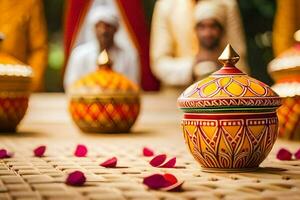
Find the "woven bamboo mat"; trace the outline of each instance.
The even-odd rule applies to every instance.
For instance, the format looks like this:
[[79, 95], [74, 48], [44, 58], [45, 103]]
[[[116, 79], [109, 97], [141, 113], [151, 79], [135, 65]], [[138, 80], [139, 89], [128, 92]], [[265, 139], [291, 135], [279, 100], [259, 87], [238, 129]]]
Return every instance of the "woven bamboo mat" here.
[[[300, 147], [300, 143], [292, 143], [278, 140], [271, 154], [257, 172], [237, 173], [208, 173], [202, 172], [199, 166], [187, 151], [179, 125], [182, 114], [176, 108], [177, 93], [143, 95], [142, 112], [131, 134], [110, 135], [106, 134], [83, 134], [74, 126], [67, 112], [67, 100], [63, 94], [38, 94], [32, 96], [28, 112], [19, 129], [19, 134], [0, 135], [0, 148], [5, 148], [15, 153], [14, 157], [7, 159], [0, 160], [0, 200], [12, 199], [16, 200], [47, 199], [73, 200], [84, 199], [120, 200], [124, 199], [133, 200], [174, 200], [223, 199], [227, 200], [256, 199], [300, 199], [300, 161], [279, 161], [275, 159], [275, 154], [279, 148], [284, 147], [288, 148], [292, 151], [296, 151]], [[156, 173], [165, 173], [170, 172], [180, 179], [185, 181], [180, 192], [169, 192], [150, 190], [142, 183], [143, 177]], [[164, 169], [151, 167], [148, 162], [150, 158], [142, 157], [141, 152], [144, 146], [152, 148], [157, 153], [166, 153], [169, 157], [176, 156], [177, 160], [176, 169]], [[87, 175], [87, 181], [84, 186], [78, 187], [69, 186], [64, 183], [67, 173], [79, 169]], [[89, 150], [88, 156], [84, 158], [73, 157], [74, 148], [80, 143], [86, 145]], [[117, 168], [103, 168], [98, 164], [115, 155], [118, 159]], [[46, 156], [41, 158], [33, 157], [32, 149], [40, 145], [47, 145]]]
[[[258, 171], [245, 173], [207, 173], [203, 172], [187, 151], [183, 144], [165, 144], [158, 140], [152, 140], [150, 145], [153, 149], [160, 150], [156, 153], [166, 153], [171, 156], [177, 156], [177, 164], [175, 169], [164, 169], [151, 167], [148, 163], [149, 159], [142, 156], [141, 151], [143, 146], [147, 145], [147, 140], [141, 141], [122, 139], [115, 141], [105, 139], [101, 141], [84, 140], [79, 142], [86, 144], [89, 149], [88, 157], [78, 158], [72, 155], [78, 141], [69, 141], [30, 139], [2, 139], [1, 146], [16, 152], [14, 157], [0, 161], [0, 199], [97, 199], [109, 200], [114, 199], [147, 199], [174, 200], [185, 199], [189, 200], [206, 199], [300, 199], [300, 161], [277, 161], [272, 153]], [[155, 173], [172, 173], [184, 182], [181, 192], [169, 192], [150, 190], [142, 184], [143, 177]], [[87, 175], [87, 181], [84, 186], [78, 187], [69, 186], [64, 183], [67, 174], [75, 170], [81, 170]], [[33, 157], [32, 151], [38, 144], [46, 144], [48, 148], [46, 156], [42, 158]], [[98, 165], [111, 156], [118, 157], [118, 168], [104, 168]]]

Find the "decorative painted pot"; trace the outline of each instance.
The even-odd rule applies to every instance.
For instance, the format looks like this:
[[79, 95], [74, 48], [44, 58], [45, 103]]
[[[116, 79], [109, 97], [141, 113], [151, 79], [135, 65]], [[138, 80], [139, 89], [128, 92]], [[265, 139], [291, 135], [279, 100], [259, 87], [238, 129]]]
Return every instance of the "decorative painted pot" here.
[[279, 137], [291, 140], [300, 140], [300, 43], [299, 30], [295, 34], [296, 42], [294, 46], [285, 51], [276, 58], [269, 63], [268, 69], [270, 76], [275, 80], [275, 84], [272, 86], [273, 90], [277, 92], [283, 99], [283, 105], [278, 109], [279, 127]]
[[183, 133], [187, 145], [194, 158], [198, 161], [204, 170], [209, 171], [230, 171], [228, 172], [253, 170], [257, 168], [270, 152], [277, 137], [278, 129], [278, 122], [276, 110], [281, 104], [281, 99], [269, 86], [255, 79], [248, 76], [235, 67], [235, 63], [240, 59], [237, 54], [229, 44], [220, 57], [219, 61], [224, 64], [222, 68], [211, 75], [195, 83], [186, 89], [178, 99], [178, 106], [184, 113], [182, 124]]
[[[0, 51], [0, 132], [15, 132], [17, 126], [23, 118], [26, 112], [28, 105], [28, 101], [30, 94], [30, 87], [32, 75], [32, 69], [26, 65], [9, 55]], [[0, 41], [4, 38], [0, 37]]]
[[131, 127], [132, 127], [138, 116], [140, 108], [140, 100], [139, 89], [137, 85], [122, 75], [113, 71], [111, 68], [111, 63], [105, 50], [99, 55], [98, 63], [99, 67], [97, 71], [90, 73], [74, 83], [69, 91], [70, 99], [69, 110], [74, 121], [81, 130], [85, 132], [115, 133], [122, 132], [129, 132]]

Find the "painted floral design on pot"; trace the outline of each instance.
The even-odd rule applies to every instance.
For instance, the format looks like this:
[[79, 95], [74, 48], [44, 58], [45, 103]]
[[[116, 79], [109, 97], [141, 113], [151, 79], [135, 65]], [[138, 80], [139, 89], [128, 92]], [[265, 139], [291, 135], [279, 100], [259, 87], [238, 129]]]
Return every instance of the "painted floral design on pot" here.
[[178, 99], [178, 107], [185, 113], [182, 122], [182, 129], [186, 143], [192, 155], [200, 164], [205, 171], [228, 171], [230, 172], [255, 170], [270, 152], [277, 137], [278, 129], [278, 119], [276, 114], [276, 110], [281, 104], [281, 99], [269, 86], [255, 79], [250, 77], [235, 67], [235, 63], [240, 59], [238, 55], [229, 44], [218, 59], [223, 64], [222, 68], [211, 75], [195, 83], [186, 89]]
[[87, 132], [113, 133], [120, 132], [129, 132], [138, 116], [140, 108], [140, 100], [139, 89], [137, 85], [122, 75], [113, 71], [111, 68], [111, 63], [105, 50], [100, 55], [98, 61], [98, 70], [87, 75], [73, 84], [68, 92], [70, 96], [69, 110], [73, 119], [76, 124], [82, 131]]

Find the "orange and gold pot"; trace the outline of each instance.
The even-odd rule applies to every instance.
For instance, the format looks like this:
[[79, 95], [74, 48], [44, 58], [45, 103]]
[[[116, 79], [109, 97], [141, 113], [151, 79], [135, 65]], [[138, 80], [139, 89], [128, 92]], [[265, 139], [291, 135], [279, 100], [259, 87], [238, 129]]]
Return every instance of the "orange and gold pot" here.
[[[268, 71], [272, 78], [274, 79], [275, 83], [272, 87], [283, 99], [282, 106], [278, 109], [279, 125], [279, 137], [290, 140], [299, 141], [300, 139], [300, 43], [300, 39], [298, 35], [298, 41], [292, 47], [285, 51], [276, 58], [270, 62], [268, 67]], [[295, 36], [300, 34], [298, 30], [295, 34]]]
[[113, 71], [106, 51], [103, 51], [99, 57], [98, 70], [87, 75], [74, 83], [68, 92], [70, 97], [69, 110], [73, 120], [80, 129], [85, 132], [112, 133], [128, 133], [138, 117], [140, 109], [140, 98], [139, 89], [137, 85], [122, 75]]
[[222, 68], [211, 75], [195, 83], [186, 89], [178, 99], [178, 106], [184, 113], [182, 124], [182, 129], [186, 143], [192, 155], [200, 164], [205, 171], [223, 171], [230, 172], [255, 170], [267, 156], [271, 150], [277, 137], [278, 131], [278, 120], [276, 110], [281, 104], [281, 99], [269, 86], [255, 79], [250, 77], [235, 67], [235, 63], [240, 59], [238, 55], [229, 44], [220, 57], [219, 61], [224, 64]]

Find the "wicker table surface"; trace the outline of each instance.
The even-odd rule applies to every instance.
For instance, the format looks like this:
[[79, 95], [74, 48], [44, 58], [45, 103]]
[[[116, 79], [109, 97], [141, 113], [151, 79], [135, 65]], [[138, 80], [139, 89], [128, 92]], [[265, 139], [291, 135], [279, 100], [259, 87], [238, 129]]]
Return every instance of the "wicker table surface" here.
[[[0, 148], [6, 148], [15, 153], [14, 157], [0, 160], [0, 200], [9, 199], [101, 199], [105, 200], [116, 199], [149, 199], [174, 200], [185, 199], [189, 200], [208, 199], [300, 199], [300, 161], [279, 161], [275, 159], [275, 154], [279, 148], [286, 147], [293, 151], [300, 147], [300, 143], [291, 142], [278, 140], [270, 155], [256, 172], [238, 173], [205, 173], [193, 159], [185, 146], [180, 127], [181, 112], [176, 109], [176, 100], [178, 95], [174, 92], [163, 92], [165, 93], [143, 95], [141, 114], [131, 134], [85, 134], [80, 132], [70, 119], [67, 109], [67, 98], [62, 94], [36, 94], [31, 97], [29, 111], [19, 127], [19, 132], [15, 134], [0, 134]], [[180, 179], [185, 181], [180, 192], [168, 192], [156, 190], [150, 190], [142, 183], [143, 177], [155, 173], [166, 173], [171, 172]], [[150, 158], [145, 158], [140, 154], [144, 146], [154, 149], [156, 153], [165, 153], [169, 156], [177, 156], [176, 168], [170, 169], [164, 169], [151, 167], [148, 162]], [[87, 177], [87, 181], [84, 186], [78, 187], [67, 186], [64, 182], [67, 174], [77, 169], [83, 171]], [[72, 155], [77, 144], [85, 144], [89, 150], [88, 156], [84, 158], [77, 158]], [[118, 167], [109, 169], [98, 166], [101, 162], [115, 155], [118, 159]], [[32, 156], [32, 149], [42, 144], [47, 146], [46, 157], [38, 158]]]

